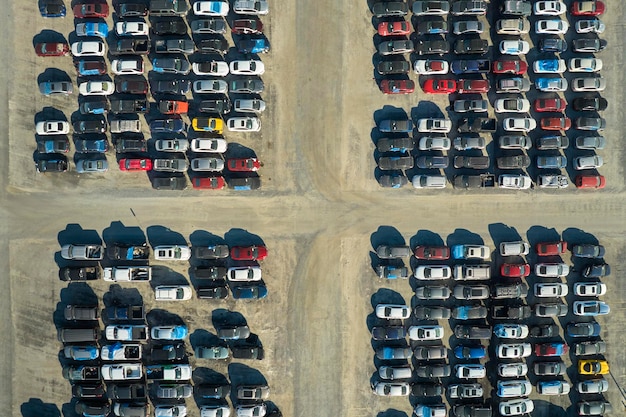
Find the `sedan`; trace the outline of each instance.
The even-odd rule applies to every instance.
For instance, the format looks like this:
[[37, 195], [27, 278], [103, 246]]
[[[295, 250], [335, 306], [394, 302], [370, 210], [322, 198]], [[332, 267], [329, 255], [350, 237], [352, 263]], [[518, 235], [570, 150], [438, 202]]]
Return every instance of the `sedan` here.
[[555, 278], [568, 275], [570, 270], [569, 265], [562, 263], [539, 263], [535, 265], [535, 274], [539, 277]]
[[488, 80], [473, 80], [461, 79], [457, 81], [457, 93], [487, 93], [490, 88], [490, 84]]
[[385, 304], [378, 304], [376, 307], [376, 315], [378, 318], [389, 319], [405, 319], [409, 317], [411, 312], [410, 308], [405, 305]]
[[494, 326], [493, 331], [494, 335], [500, 338], [509, 339], [525, 339], [529, 334], [529, 329], [527, 325], [521, 324], [498, 324]]
[[453, 399], [481, 398], [484, 394], [484, 391], [482, 385], [478, 383], [472, 384], [457, 384], [449, 385], [447, 389], [449, 397]]
[[103, 2], [104, 3], [78, 3], [73, 6], [73, 12], [76, 18], [106, 18], [109, 13], [109, 8], [107, 3]]
[[[417, 74], [424, 75], [447, 74], [449, 70], [449, 63], [445, 60], [416, 60], [414, 63], [414, 70]], [[457, 87], [455, 87], [451, 92], [455, 91]], [[434, 80], [426, 80], [429, 81], [436, 81]], [[453, 82], [453, 80], [447, 80]]]
[[573, 314], [580, 316], [592, 316], [605, 315], [610, 313], [610, 309], [609, 305], [603, 302], [597, 301], [575, 301], [573, 304]]
[[235, 246], [230, 249], [230, 255], [233, 260], [250, 260], [254, 261], [266, 259], [268, 252], [266, 246], [259, 246], [253, 245], [251, 246]]
[[70, 126], [68, 122], [64, 121], [44, 121], [36, 123], [36, 133], [39, 135], [61, 135], [69, 133]]
[[507, 113], [511, 112], [516, 113], [527, 113], [530, 109], [530, 103], [526, 98], [511, 98], [497, 99], [494, 103], [494, 108], [496, 113]]
[[594, 33], [601, 34], [605, 31], [606, 27], [604, 23], [600, 20], [596, 18], [592, 19], [588, 19], [578, 20], [575, 25], [576, 33]]
[[424, 21], [420, 21], [414, 31], [419, 35], [434, 34], [448, 34], [448, 23], [444, 20], [426, 20]]
[[229, 131], [252, 132], [256, 132], [260, 131], [261, 127], [261, 123], [259, 118], [253, 117], [236, 117], [228, 119], [227, 126]]
[[[199, 152], [222, 153], [226, 152], [228, 144], [225, 139], [217, 138], [196, 138], [191, 141], [191, 150], [194, 152]], [[171, 140], [161, 140], [159, 144], [162, 150], [164, 144], [169, 145], [169, 142], [177, 141], [181, 143], [181, 139], [175, 139]], [[172, 143], [171, 146], [172, 148], [176, 148], [178, 152], [182, 152], [180, 144], [176, 143]], [[186, 139], [181, 147], [186, 149], [185, 143], [189, 143]]]
[[534, 4], [533, 15], [548, 15], [555, 16], [565, 14], [567, 10], [567, 6], [561, 1], [539, 1]]
[[415, 269], [414, 275], [416, 279], [427, 280], [442, 280], [451, 278], [452, 274], [451, 268], [446, 265], [420, 265]]
[[397, 74], [404, 74], [408, 73], [410, 69], [410, 65], [407, 61], [403, 60], [386, 60], [378, 63], [377, 68], [378, 73], [382, 75]]
[[600, 335], [601, 329], [600, 325], [594, 321], [595, 322], [577, 323], [568, 323], [566, 330], [568, 336], [573, 338], [582, 337], [596, 337]]
[[534, 293], [536, 297], [560, 297], [568, 295], [568, 288], [567, 284], [561, 283], [536, 283], [534, 287]]
[[452, 127], [452, 123], [450, 119], [429, 118], [427, 119], [419, 119], [417, 125], [418, 132], [429, 132], [446, 133], [450, 132]]
[[501, 149], [520, 149], [527, 150], [532, 148], [532, 140], [528, 136], [522, 135], [505, 135], [499, 137], [499, 145]]
[[603, 164], [603, 158], [596, 155], [586, 156], [578, 157], [574, 158], [574, 169], [576, 170], [595, 169], [601, 167]]
[[457, 40], [454, 44], [454, 52], [457, 54], [484, 54], [489, 50], [488, 41], [484, 39], [476, 38], [478, 39], [461, 39]]
[[546, 130], [555, 130], [559, 131], [564, 130], [569, 130], [572, 124], [570, 119], [566, 117], [545, 117], [540, 120], [540, 125], [541, 129]]
[[[409, 25], [408, 21], [400, 20], [402, 21], [382, 22], [378, 24], [377, 31], [380, 36], [400, 36], [409, 35], [411, 31]], [[374, 5], [388, 5], [389, 3], [382, 2], [381, 3], [377, 3]]]
[[118, 21], [115, 26], [115, 31], [118, 36], [147, 36], [149, 33], [149, 25], [142, 21]]
[[229, 3], [225, 1], [198, 1], [193, 4], [193, 11], [194, 15], [205, 16], [227, 16], [229, 11]]
[[415, 295], [417, 299], [426, 300], [447, 300], [451, 295], [450, 289], [444, 286], [427, 286], [423, 287], [417, 287], [415, 290]]
[[572, 253], [574, 257], [587, 258], [598, 259], [602, 258], [605, 254], [605, 250], [604, 246], [600, 245], [583, 244], [581, 245], [574, 245], [572, 249]]
[[223, 127], [224, 123], [223, 119], [214, 117], [194, 117], [192, 120], [192, 129], [195, 131], [200, 132], [204, 131], [208, 132], [212, 132], [218, 134], [223, 134]]
[[256, 60], [241, 60], [237, 61], [232, 61], [230, 64], [230, 73], [237, 75], [262, 75], [265, 71], [264, 65], [262, 61]]
[[608, 101], [601, 97], [579, 97], [573, 100], [573, 106], [574, 110], [579, 111], [604, 111], [608, 106]]
[[556, 303], [550, 304], [539, 304], [535, 305], [535, 315], [539, 317], [562, 317], [566, 315], [568, 310], [566, 304]]
[[487, 351], [484, 346], [475, 346], [461, 345], [457, 345], [454, 349], [454, 354], [456, 358], [463, 359], [480, 359], [486, 357]]
[[114, 90], [114, 85], [112, 82], [102, 81], [87, 81], [79, 84], [79, 94], [87, 96], [88, 95], [109, 95], [113, 94]]
[[548, 92], [559, 92], [566, 91], [568, 86], [567, 80], [563, 78], [537, 78], [535, 82], [535, 86], [539, 91]]
[[182, 340], [186, 338], [188, 334], [188, 330], [187, 326], [183, 325], [165, 325], [163, 326], [155, 326], [151, 328], [150, 338], [154, 340]]
[[167, 58], [159, 57], [152, 60], [152, 68], [154, 72], [161, 73], [167, 73], [185, 75], [189, 74], [191, 67], [187, 59], [183, 57], [184, 58]]
[[532, 392], [532, 386], [529, 381], [524, 379], [525, 380], [501, 380], [497, 382], [497, 386], [496, 395], [501, 398], [520, 397], [524, 397], [529, 396]]
[[193, 92], [198, 94], [211, 93], [228, 93], [228, 83], [223, 80], [198, 80], [193, 82]]
[[451, 315], [451, 310], [445, 307], [427, 306], [419, 306], [415, 308], [414, 313], [415, 317], [420, 320], [430, 320], [449, 319]]
[[574, 284], [574, 293], [578, 296], [593, 297], [597, 297], [606, 294], [607, 290], [606, 284], [599, 282], [578, 282]]
[[606, 48], [608, 44], [606, 40], [595, 38], [591, 39], [587, 38], [583, 38], [579, 39], [574, 39], [572, 42], [574, 52], [596, 53], [602, 51]]
[[568, 71], [573, 72], [597, 72], [603, 69], [603, 62], [601, 59], [593, 58], [573, 58], [569, 60], [568, 67]]
[[576, 92], [583, 92], [588, 91], [595, 92], [604, 91], [606, 88], [606, 79], [601, 76], [596, 77], [580, 78], [572, 79], [572, 90]]
[[539, 44], [539, 50], [542, 52], [552, 52], [559, 53], [567, 51], [567, 42], [561, 38], [555, 37], [545, 37], [540, 39]]
[[438, 325], [419, 325], [409, 327], [408, 331], [409, 339], [417, 341], [428, 341], [439, 340], [443, 338], [444, 334], [444, 330], [442, 326]]
[[179, 301], [190, 300], [192, 296], [192, 291], [189, 285], [163, 285], [155, 287], [155, 299], [159, 301]]
[[233, 7], [233, 11], [238, 14], [255, 15], [264, 15], [268, 14], [269, 10], [268, 3], [266, 0], [235, 0]]
[[594, 117], [580, 117], [575, 119], [575, 125], [576, 129], [581, 130], [598, 131], [602, 130], [606, 128], [606, 121], [604, 118]]
[[499, 407], [499, 411], [501, 415], [506, 416], [513, 416], [530, 414], [534, 409], [534, 405], [533, 400], [527, 399], [515, 399], [513, 400], [500, 402]]
[[456, 285], [453, 290], [453, 297], [459, 300], [481, 300], [489, 298], [489, 287], [485, 285]]
[[[552, 343], [536, 344], [534, 350], [536, 356], [541, 357], [552, 357], [561, 356], [567, 354], [569, 349], [568, 345], [562, 343], [554, 342]], [[557, 333], [558, 336], [558, 330]]]
[[450, 149], [451, 145], [450, 139], [446, 137], [421, 137], [418, 142], [418, 150], [439, 150], [444, 151]]
[[162, 245], [154, 247], [154, 256], [156, 260], [178, 260], [185, 261], [191, 259], [191, 250], [188, 246], [184, 245]]
[[535, 129], [537, 125], [536, 121], [531, 118], [506, 118], [503, 122], [503, 127], [505, 131], [513, 131], [528, 132]]
[[414, 49], [413, 42], [409, 40], [397, 40], [395, 41], [384, 41], [378, 45], [378, 52], [382, 55], [402, 54], [409, 53], [413, 52]]
[[413, 14], [417, 16], [434, 15], [447, 15], [450, 10], [450, 5], [448, 1], [436, 0], [423, 1], [415, 1], [412, 6], [412, 10]]
[[418, 259], [429, 260], [427, 259], [440, 260], [447, 260], [450, 256], [450, 252], [448, 246], [430, 246], [420, 245], [415, 248], [414, 252], [414, 256]]
[[500, 53], [507, 55], [516, 55], [514, 56], [526, 54], [530, 50], [530, 46], [528, 42], [520, 40], [505, 40], [500, 42], [499, 49]]
[[453, 105], [454, 111], [462, 113], [467, 112], [484, 112], [488, 111], [488, 100], [456, 100]]
[[609, 387], [609, 384], [607, 380], [603, 378], [596, 378], [598, 379], [593, 379], [581, 381], [576, 385], [576, 390], [581, 394], [599, 394], [607, 391]]
[[553, 73], [560, 74], [566, 71], [567, 68], [565, 60], [559, 59], [545, 59], [541, 60], [536, 60], [533, 65], [534, 73]]
[[555, 361], [553, 362], [535, 362], [534, 367], [534, 373], [538, 376], [556, 376], [565, 375], [566, 371], [566, 367], [564, 362], [560, 361]]
[[424, 92], [432, 94], [445, 94], [447, 95], [456, 92], [457, 88], [456, 80], [446, 79], [437, 80], [433, 79], [429, 79], [424, 83], [422, 88]]
[[381, 91], [385, 94], [409, 94], [414, 92], [415, 86], [415, 82], [411, 80], [381, 80], [380, 87]]
[[560, 112], [564, 111], [567, 105], [566, 99], [558, 98], [544, 98], [535, 100], [534, 105], [534, 110], [538, 112]]
[[37, 43], [35, 46], [35, 51], [37, 55], [42, 57], [51, 56], [63, 56], [68, 55], [70, 50], [69, 46], [66, 42], [50, 42], [46, 43]]
[[446, 156], [420, 156], [415, 160], [415, 164], [418, 168], [425, 169], [444, 169], [448, 167], [449, 163], [449, 158]]
[[379, 381], [373, 386], [373, 390], [376, 395], [383, 396], [408, 396], [410, 391], [410, 387], [409, 383], [405, 382], [385, 382]]
[[466, 34], [481, 34], [484, 30], [484, 26], [482, 22], [470, 20], [464, 20], [455, 22], [454, 21], [453, 28], [453, 33], [457, 35]]
[[382, 120], [379, 124], [379, 130], [382, 132], [405, 133], [411, 133], [413, 130], [413, 122], [409, 119], [388, 119]]
[[56, 82], [51, 81], [47, 81], [39, 84], [39, 89], [42, 94], [47, 96], [60, 94], [63, 95], [68, 95], [72, 94], [73, 90], [73, 86], [71, 82], [60, 81]]
[[382, 17], [390, 17], [405, 16], [408, 12], [408, 6], [406, 2], [400, 1], [389, 1], [387, 2], [379, 2], [375, 3], [372, 7], [372, 14], [379, 18]]
[[517, 278], [521, 278], [526, 277], [530, 275], [530, 269], [531, 271], [530, 265], [526, 264], [517, 264], [503, 263], [500, 270], [502, 276], [506, 277]]
[[524, 358], [530, 356], [532, 352], [532, 347], [530, 343], [516, 343], [514, 344], [501, 344], [497, 345], [496, 350], [496, 354], [498, 358], [503, 359], [515, 359]]
[[603, 14], [605, 11], [605, 5], [602, 1], [598, 0], [579, 0], [572, 3], [571, 9], [571, 14], [575, 16], [597, 16]]
[[150, 171], [152, 168], [152, 160], [143, 158], [124, 158], [119, 160], [119, 167], [121, 171]]
[[259, 170], [261, 166], [260, 161], [256, 158], [235, 158], [231, 159], [228, 159], [226, 164], [229, 171], [234, 172], [255, 172]]
[[492, 71], [495, 74], [512, 74], [521, 75], [526, 73], [528, 66], [525, 62], [520, 60], [506, 59], [501, 59], [493, 62]]
[[553, 19], [549, 20], [538, 20], [535, 25], [535, 30], [537, 34], [564, 34], [568, 31], [569, 26], [568, 22], [560, 19]]
[[74, 57], [80, 57], [97, 56], [101, 57], [105, 55], [105, 50], [106, 50], [104, 42], [100, 41], [80, 41], [71, 44], [71, 52]]

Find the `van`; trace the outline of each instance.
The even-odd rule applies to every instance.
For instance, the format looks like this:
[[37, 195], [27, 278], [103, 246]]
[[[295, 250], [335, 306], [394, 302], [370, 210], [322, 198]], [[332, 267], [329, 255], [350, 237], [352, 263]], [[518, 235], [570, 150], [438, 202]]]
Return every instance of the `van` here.
[[491, 266], [488, 264], [478, 264], [474, 265], [456, 265], [454, 272], [454, 280], [486, 280], [490, 279]]
[[73, 328], [69, 329], [65, 328], [59, 329], [58, 334], [58, 340], [64, 343], [96, 342], [100, 337], [100, 333], [101, 331], [99, 327], [95, 327], [93, 328]]
[[90, 321], [97, 320], [99, 316], [98, 306], [83, 306], [67, 305], [64, 312], [64, 316], [66, 320], [71, 321]]

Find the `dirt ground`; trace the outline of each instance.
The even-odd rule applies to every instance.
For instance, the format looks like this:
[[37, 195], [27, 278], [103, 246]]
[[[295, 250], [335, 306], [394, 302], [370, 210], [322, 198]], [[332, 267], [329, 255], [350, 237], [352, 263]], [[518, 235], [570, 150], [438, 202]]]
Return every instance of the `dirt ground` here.
[[[367, 3], [323, 1], [270, 3], [270, 14], [264, 18], [273, 52], [264, 57], [267, 111], [262, 117], [261, 135], [227, 135], [227, 140], [252, 148], [265, 163], [260, 172], [264, 186], [257, 192], [153, 191], [145, 174], [122, 173], [115, 166], [105, 174], [92, 176], [36, 174], [33, 164], [35, 118], [46, 106], [62, 110], [68, 118], [77, 110], [76, 94], [67, 98], [44, 98], [37, 90], [37, 77], [49, 67], [67, 71], [77, 87], [71, 57], [43, 59], [33, 53], [33, 37], [45, 29], [70, 34], [74, 19], [42, 19], [34, 2], [7, 5], [0, 27], [5, 47], [0, 49], [0, 57], [11, 69], [0, 72], [0, 97], [6, 111], [0, 113], [1, 203], [0, 210], [0, 289], [7, 295], [0, 305], [0, 350], [0, 380], [5, 381], [0, 392], [0, 409], [11, 409], [13, 417], [72, 416], [70, 385], [62, 378], [53, 316], [69, 290], [58, 278], [57, 252], [66, 239], [105, 235], [111, 228], [134, 227], [161, 237], [176, 232], [192, 243], [200, 230], [228, 239], [258, 238], [268, 246], [271, 255], [261, 265], [270, 293], [267, 299], [257, 302], [191, 300], [183, 303], [157, 304], [149, 287], [136, 286], [148, 307], [163, 308], [183, 318], [193, 333], [201, 328], [212, 332], [211, 315], [217, 309], [241, 312], [266, 349], [265, 361], [234, 361], [216, 366], [216, 372], [238, 374], [249, 367], [257, 370], [272, 388], [271, 399], [286, 416], [410, 416], [413, 405], [406, 398], [388, 399], [372, 396], [369, 382], [375, 370], [368, 321], [373, 301], [394, 292], [409, 304], [412, 292], [408, 282], [383, 283], [373, 275], [370, 251], [381, 241], [402, 239], [412, 243], [436, 233], [444, 241], [466, 236], [469, 230], [491, 245], [514, 232], [531, 242], [556, 233], [589, 239], [588, 233], [608, 248], [606, 260], [614, 267], [605, 299], [611, 306], [611, 316], [600, 319], [611, 365], [609, 398], [618, 412], [623, 408], [622, 387], [626, 388], [625, 313], [626, 286], [623, 282], [626, 220], [623, 157], [623, 66], [624, 10], [611, 4], [605, 18], [609, 48], [603, 55], [609, 107], [606, 112], [608, 148], [603, 151], [608, 188], [601, 192], [545, 191], [460, 193], [450, 188], [441, 192], [419, 192], [409, 187], [399, 190], [384, 190], [372, 179], [375, 167], [372, 133], [375, 118], [386, 105], [407, 110], [433, 100], [442, 109], [449, 105], [445, 98], [434, 99], [421, 93], [400, 97], [383, 97], [373, 80], [374, 29]], [[162, 264], [166, 277], [186, 276], [187, 265]], [[110, 287], [98, 281], [92, 289], [101, 298]], [[555, 411], [545, 402], [534, 415], [546, 415]], [[191, 417], [199, 415], [192, 401], [187, 401]], [[552, 402], [566, 408], [567, 398]], [[115, 163], [115, 153], [108, 153], [109, 163]]]

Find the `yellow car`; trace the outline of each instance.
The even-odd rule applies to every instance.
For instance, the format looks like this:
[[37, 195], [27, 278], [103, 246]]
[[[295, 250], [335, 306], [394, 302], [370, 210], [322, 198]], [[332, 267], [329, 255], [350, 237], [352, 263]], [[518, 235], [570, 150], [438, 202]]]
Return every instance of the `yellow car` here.
[[219, 134], [223, 134], [224, 124], [224, 120], [220, 118], [198, 117], [192, 118], [192, 127], [194, 131], [211, 132]]
[[578, 360], [578, 373], [581, 375], [603, 375], [609, 373], [609, 366], [607, 361], [603, 360]]

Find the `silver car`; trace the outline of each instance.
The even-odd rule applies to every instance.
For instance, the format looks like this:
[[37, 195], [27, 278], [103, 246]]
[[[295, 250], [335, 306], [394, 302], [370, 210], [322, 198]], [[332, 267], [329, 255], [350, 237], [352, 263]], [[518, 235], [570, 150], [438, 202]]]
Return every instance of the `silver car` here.
[[265, 101], [258, 99], [238, 99], [234, 101], [234, 110], [238, 112], [251, 113], [261, 113], [265, 110], [266, 106]]
[[409, 40], [397, 40], [395, 41], [384, 41], [378, 45], [378, 52], [382, 55], [389, 55], [410, 53], [413, 52], [414, 48], [413, 42]]
[[225, 163], [223, 158], [211, 157], [205, 158], [196, 158], [191, 160], [191, 167], [192, 171], [198, 171], [219, 172], [223, 171]]
[[73, 93], [73, 86], [71, 82], [60, 81], [56, 82], [51, 81], [47, 81], [39, 84], [39, 89], [41, 93], [47, 96], [60, 94], [65, 95], [69, 95]]
[[606, 144], [606, 140], [604, 136], [578, 136], [575, 140], [575, 148], [583, 150], [593, 150], [600, 149], [598, 150], [604, 149]]
[[155, 142], [155, 147], [157, 151], [162, 152], [186, 152], [189, 147], [189, 143], [187, 139], [181, 138], [183, 139], [178, 138], [176, 139], [160, 139]]
[[108, 163], [106, 159], [82, 159], [76, 161], [76, 173], [89, 173], [98, 172], [100, 173], [108, 171]]
[[411, 251], [409, 246], [401, 246], [383, 245], [379, 245], [376, 250], [377, 256], [382, 259], [392, 259], [405, 258], [411, 256]]
[[164, 399], [179, 399], [191, 397], [193, 393], [193, 387], [189, 384], [159, 384], [156, 389], [156, 394], [157, 398]]
[[417, 299], [428, 300], [445, 300], [449, 298], [451, 294], [451, 292], [449, 288], [445, 286], [425, 286], [421, 287], [417, 287], [415, 291], [415, 295]]

